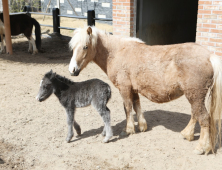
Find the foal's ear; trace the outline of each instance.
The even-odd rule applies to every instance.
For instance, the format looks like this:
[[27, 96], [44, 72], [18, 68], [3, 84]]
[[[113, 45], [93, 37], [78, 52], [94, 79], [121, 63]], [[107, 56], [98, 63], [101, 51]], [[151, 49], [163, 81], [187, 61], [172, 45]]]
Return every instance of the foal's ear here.
[[52, 73], [50, 79], [54, 79], [52, 78], [56, 77], [56, 73], [54, 73], [56, 72]]
[[53, 70], [51, 68], [50, 73], [53, 73]]
[[90, 27], [88, 27], [87, 31], [88, 35], [91, 35], [92, 33], [92, 28]]

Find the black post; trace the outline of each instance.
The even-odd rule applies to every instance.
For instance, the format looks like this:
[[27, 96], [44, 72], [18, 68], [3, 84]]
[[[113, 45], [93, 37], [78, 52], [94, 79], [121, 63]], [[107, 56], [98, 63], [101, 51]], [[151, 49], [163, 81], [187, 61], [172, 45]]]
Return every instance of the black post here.
[[87, 17], [88, 26], [95, 26], [95, 18], [94, 20], [95, 16], [95, 11], [93, 10], [88, 10], [87, 13], [88, 14]]
[[27, 12], [27, 16], [28, 14], [31, 18], [31, 14], [28, 12], [31, 12], [31, 7], [29, 6], [25, 6], [23, 10], [23, 12]]
[[59, 29], [60, 25], [60, 17], [58, 16], [59, 14], [59, 9], [57, 8], [53, 8], [53, 13], [52, 11], [53, 15], [53, 32], [59, 33], [60, 35], [60, 27]]

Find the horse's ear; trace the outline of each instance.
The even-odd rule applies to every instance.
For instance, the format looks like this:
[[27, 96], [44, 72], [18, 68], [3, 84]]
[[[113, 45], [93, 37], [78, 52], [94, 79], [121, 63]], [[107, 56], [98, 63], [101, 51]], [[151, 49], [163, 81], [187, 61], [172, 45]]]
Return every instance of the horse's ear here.
[[51, 68], [50, 73], [53, 73], [53, 70]]
[[92, 33], [92, 28], [90, 27], [88, 27], [87, 31], [88, 35], [91, 35]]

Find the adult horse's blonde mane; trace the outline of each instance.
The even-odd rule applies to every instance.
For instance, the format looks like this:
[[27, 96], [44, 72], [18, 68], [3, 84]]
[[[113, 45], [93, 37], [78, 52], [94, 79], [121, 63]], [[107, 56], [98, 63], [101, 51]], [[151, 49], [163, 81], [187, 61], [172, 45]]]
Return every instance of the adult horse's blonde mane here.
[[74, 49], [76, 45], [80, 43], [81, 46], [85, 46], [91, 43], [93, 47], [93, 48], [97, 45], [98, 33], [103, 31], [98, 30], [96, 27], [91, 27], [92, 29], [92, 33], [90, 36], [87, 32], [88, 27], [83, 27], [85, 28], [78, 28], [74, 31], [74, 35], [69, 43], [70, 50], [73, 50]]
[[[111, 36], [110, 34], [105, 31], [97, 29], [96, 27], [91, 27], [92, 29], [92, 33], [90, 36], [87, 32], [88, 27], [83, 27], [85, 28], [78, 28], [74, 31], [74, 35], [71, 40], [70, 39], [69, 46], [70, 50], [73, 50], [80, 42], [80, 44], [82, 47], [87, 45], [91, 43], [93, 48], [97, 45], [98, 34], [104, 35]], [[134, 37], [135, 38], [127, 37], [128, 38], [122, 37], [118, 37], [122, 39], [122, 40], [129, 41], [135, 41], [140, 43], [144, 43], [143, 41], [139, 39]]]

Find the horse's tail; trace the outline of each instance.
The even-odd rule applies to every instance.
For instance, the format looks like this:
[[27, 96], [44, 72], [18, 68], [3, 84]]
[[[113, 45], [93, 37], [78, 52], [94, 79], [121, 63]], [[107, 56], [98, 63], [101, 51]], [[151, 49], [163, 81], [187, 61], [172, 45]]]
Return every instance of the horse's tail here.
[[39, 23], [33, 18], [31, 18], [32, 20], [33, 25], [35, 25], [35, 30], [36, 42], [36, 46], [39, 51], [41, 48], [41, 28]]
[[209, 110], [210, 108], [210, 136], [212, 144], [212, 146], [214, 149], [218, 141], [219, 145], [220, 148], [221, 144], [221, 122], [222, 104], [222, 58], [218, 56], [214, 55], [211, 55], [210, 60], [214, 71], [213, 82], [210, 93], [211, 100], [209, 101], [210, 106]]

